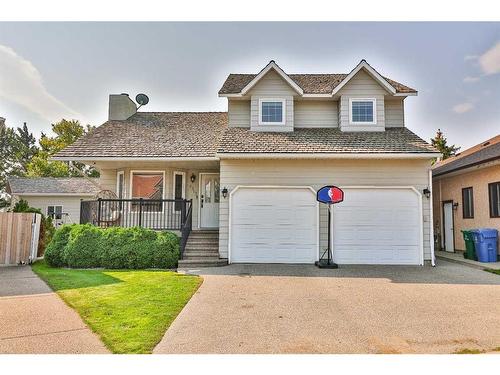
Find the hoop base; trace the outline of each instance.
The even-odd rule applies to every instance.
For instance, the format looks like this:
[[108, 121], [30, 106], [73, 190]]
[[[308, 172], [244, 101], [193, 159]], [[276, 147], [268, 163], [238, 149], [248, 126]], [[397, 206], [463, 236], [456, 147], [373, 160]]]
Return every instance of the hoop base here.
[[338, 269], [338, 264], [337, 264], [333, 262], [328, 263], [328, 260], [324, 259], [321, 260], [314, 263], [318, 268], [325, 269]]

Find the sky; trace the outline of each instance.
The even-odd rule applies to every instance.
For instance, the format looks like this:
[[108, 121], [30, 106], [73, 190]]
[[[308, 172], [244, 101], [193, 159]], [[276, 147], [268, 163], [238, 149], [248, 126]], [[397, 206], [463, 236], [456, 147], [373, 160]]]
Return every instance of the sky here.
[[363, 58], [383, 75], [419, 90], [419, 96], [405, 99], [405, 125], [427, 141], [441, 128], [449, 142], [465, 149], [500, 133], [500, 23], [406, 23], [358, 22], [296, 23], [290, 22], [252, 23], [182, 23], [162, 22], [158, 23], [84, 22], [24, 23], [0, 22], [0, 115], [10, 127], [21, 126], [24, 121], [37, 135], [41, 132], [50, 133], [50, 125], [62, 118], [79, 119], [83, 124], [99, 125], [107, 120], [108, 94], [126, 92], [133, 98], [138, 93], [147, 93], [151, 102], [140, 111], [227, 111], [227, 99], [218, 97], [217, 93], [229, 73], [256, 73], [274, 59], [286, 73], [349, 73]]

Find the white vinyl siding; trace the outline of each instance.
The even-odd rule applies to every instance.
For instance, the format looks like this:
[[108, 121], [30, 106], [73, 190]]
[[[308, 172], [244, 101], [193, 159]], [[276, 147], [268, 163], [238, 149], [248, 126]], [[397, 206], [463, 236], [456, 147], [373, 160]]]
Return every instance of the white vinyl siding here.
[[[362, 69], [337, 93], [340, 97], [340, 112], [339, 110], [340, 126], [343, 131], [383, 131], [385, 128], [385, 117], [384, 100], [385, 96], [388, 92], [374, 79]], [[357, 124], [350, 124], [350, 115], [349, 117], [350, 108], [349, 101], [356, 98], [371, 98], [376, 100], [376, 124], [363, 125]]]
[[387, 128], [400, 127], [404, 127], [404, 103], [403, 98], [385, 98], [385, 105], [384, 103], [385, 111], [385, 127]]
[[[251, 117], [250, 119], [251, 129], [255, 131], [293, 131], [294, 121], [294, 98], [297, 94], [290, 86], [287, 82], [282, 79], [275, 71], [271, 70], [247, 93], [251, 98]], [[286, 104], [285, 109], [285, 125], [259, 125], [259, 100], [267, 98], [278, 98], [284, 100]]]
[[334, 127], [338, 127], [338, 101], [326, 100], [321, 101], [317, 100], [296, 100], [294, 104], [294, 124], [295, 128], [322, 128], [326, 127], [330, 128]]
[[250, 127], [250, 100], [238, 100], [228, 99], [228, 127]]
[[[424, 188], [428, 187], [428, 171], [430, 167], [430, 160], [339, 160], [333, 162], [306, 160], [221, 160], [220, 165], [221, 187], [227, 187], [229, 191], [239, 185], [256, 186], [310, 186], [316, 190], [325, 185], [333, 184], [339, 186], [411, 186], [421, 192]], [[228, 207], [229, 199], [222, 199], [219, 212], [220, 222], [220, 257], [228, 257]], [[429, 199], [424, 196], [422, 200], [423, 206], [423, 215], [424, 259], [430, 260], [430, 204]], [[327, 212], [324, 205], [320, 205], [320, 248], [324, 249], [327, 244]]]

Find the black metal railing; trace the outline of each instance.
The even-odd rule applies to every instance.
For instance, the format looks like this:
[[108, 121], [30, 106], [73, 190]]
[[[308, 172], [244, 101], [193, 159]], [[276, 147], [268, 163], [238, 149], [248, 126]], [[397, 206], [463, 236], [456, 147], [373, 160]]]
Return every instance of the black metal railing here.
[[192, 204], [188, 204], [187, 211], [185, 216], [185, 220], [182, 224], [180, 245], [180, 259], [183, 259], [185, 249], [189, 235], [192, 229]]
[[164, 199], [160, 200], [146, 199], [100, 199], [91, 201], [81, 201], [80, 219], [80, 223], [89, 223], [101, 227], [109, 227], [113, 226], [128, 227], [138, 226], [156, 230], [181, 230], [186, 221], [188, 211], [192, 204], [192, 200], [178, 199]]

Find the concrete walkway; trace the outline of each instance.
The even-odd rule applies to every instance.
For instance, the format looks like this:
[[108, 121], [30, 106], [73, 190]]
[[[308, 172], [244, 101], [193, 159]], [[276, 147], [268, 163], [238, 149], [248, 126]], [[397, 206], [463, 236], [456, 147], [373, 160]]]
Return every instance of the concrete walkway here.
[[50, 353], [108, 353], [108, 351], [99, 339], [83, 322], [77, 313], [66, 305], [45, 283], [34, 274], [29, 266], [20, 266], [18, 267], [0, 267], [0, 353], [29, 353], [33, 354]]
[[154, 353], [452, 353], [465, 349], [474, 349], [489, 352], [500, 346], [500, 276], [458, 264], [439, 260], [437, 267], [377, 266], [342, 266], [337, 270], [321, 270], [313, 266], [297, 265], [233, 265], [225, 267], [204, 269], [194, 272], [203, 275], [204, 283], [169, 328], [163, 339], [155, 349]]
[[500, 262], [491, 262], [485, 263], [464, 258], [463, 252], [456, 252], [436, 251], [435, 253], [437, 258], [439, 258], [453, 262], [454, 262], [480, 269], [484, 269], [487, 268], [495, 270], [500, 270]]

